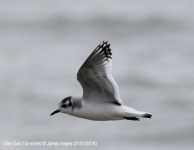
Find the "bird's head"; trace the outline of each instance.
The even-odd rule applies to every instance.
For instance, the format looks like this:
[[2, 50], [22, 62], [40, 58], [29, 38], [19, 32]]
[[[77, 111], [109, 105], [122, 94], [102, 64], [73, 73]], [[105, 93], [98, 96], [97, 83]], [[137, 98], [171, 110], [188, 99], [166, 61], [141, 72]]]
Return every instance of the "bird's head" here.
[[72, 110], [72, 97], [71, 96], [64, 98], [59, 104], [58, 109], [51, 113], [50, 116], [55, 114], [59, 112], [67, 113]]

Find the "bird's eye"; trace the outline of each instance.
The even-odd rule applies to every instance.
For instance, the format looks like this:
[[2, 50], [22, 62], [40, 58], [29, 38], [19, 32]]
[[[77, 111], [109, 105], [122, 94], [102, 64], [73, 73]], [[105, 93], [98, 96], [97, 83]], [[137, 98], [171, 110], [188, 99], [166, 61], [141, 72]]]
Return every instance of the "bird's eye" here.
[[65, 104], [61, 105], [62, 108], [67, 108], [67, 105], [63, 105]]

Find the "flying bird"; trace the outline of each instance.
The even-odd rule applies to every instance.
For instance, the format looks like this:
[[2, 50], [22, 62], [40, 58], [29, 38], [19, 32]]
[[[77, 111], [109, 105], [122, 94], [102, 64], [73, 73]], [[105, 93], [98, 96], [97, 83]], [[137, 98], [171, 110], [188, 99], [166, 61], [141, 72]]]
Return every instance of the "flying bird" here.
[[70, 96], [63, 99], [58, 105], [58, 109], [51, 113], [50, 115], [53, 115], [57, 113], [63, 113], [82, 118], [99, 121], [114, 120], [131, 120], [138, 121], [140, 117], [147, 118], [151, 118], [152, 114], [147, 112], [139, 111], [124, 105], [120, 97], [119, 92], [119, 88], [112, 75], [112, 55], [111, 51], [110, 46], [107, 41], [104, 41], [99, 44], [86, 60], [83, 64], [78, 71], [77, 75], [77, 79], [81, 85], [83, 89], [83, 96]]

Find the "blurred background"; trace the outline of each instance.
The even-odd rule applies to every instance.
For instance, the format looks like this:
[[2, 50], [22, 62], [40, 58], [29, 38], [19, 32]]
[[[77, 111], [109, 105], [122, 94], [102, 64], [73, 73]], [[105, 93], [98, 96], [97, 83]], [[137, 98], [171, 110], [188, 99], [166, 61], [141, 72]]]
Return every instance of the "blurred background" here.
[[[194, 51], [194, 1], [190, 0], [179, 1], [175, 0], [149, 0], [145, 1], [141, 0], [108, 0], [92, 1], [88, 0], [78, 1], [73, 0], [69, 1], [59, 0], [55, 1], [47, 0], [24, 0], [10, 1], [1, 0], [0, 5], [0, 116], [1, 121], [0, 128], [0, 149], [12, 150], [29, 149], [60, 149], [64, 148], [73, 149], [106, 149], [116, 150], [120, 149], [147, 150], [190, 150], [194, 148]], [[121, 97], [125, 104], [138, 110], [147, 111], [153, 114], [152, 119], [143, 119], [139, 122], [127, 121], [109, 121], [101, 122], [82, 119], [62, 114], [58, 114], [50, 117], [50, 113], [57, 109], [59, 103], [63, 98], [73, 95], [82, 95], [82, 89], [76, 78], [78, 69], [93, 50], [102, 40], [108, 40], [111, 45], [113, 56], [113, 75], [119, 87]], [[16, 146], [3, 146], [3, 141], [47, 141], [54, 142], [97, 141], [97, 147], [91, 146], [79, 146], [75, 147], [51, 146], [42, 147], [30, 146], [26, 147]]]

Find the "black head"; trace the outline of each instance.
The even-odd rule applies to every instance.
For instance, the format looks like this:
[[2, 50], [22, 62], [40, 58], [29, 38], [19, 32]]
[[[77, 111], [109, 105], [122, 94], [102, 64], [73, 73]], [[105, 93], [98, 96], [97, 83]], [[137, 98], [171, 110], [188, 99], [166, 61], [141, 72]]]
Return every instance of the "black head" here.
[[64, 112], [62, 113], [67, 112], [70, 110], [66, 108], [72, 107], [72, 100], [71, 102], [72, 97], [70, 96], [68, 97], [63, 99], [59, 104], [59, 106], [57, 110], [50, 114], [53, 115], [59, 112]]
[[72, 106], [71, 98], [73, 97], [70, 96], [68, 97], [63, 99], [60, 104], [62, 108], [67, 108]]

